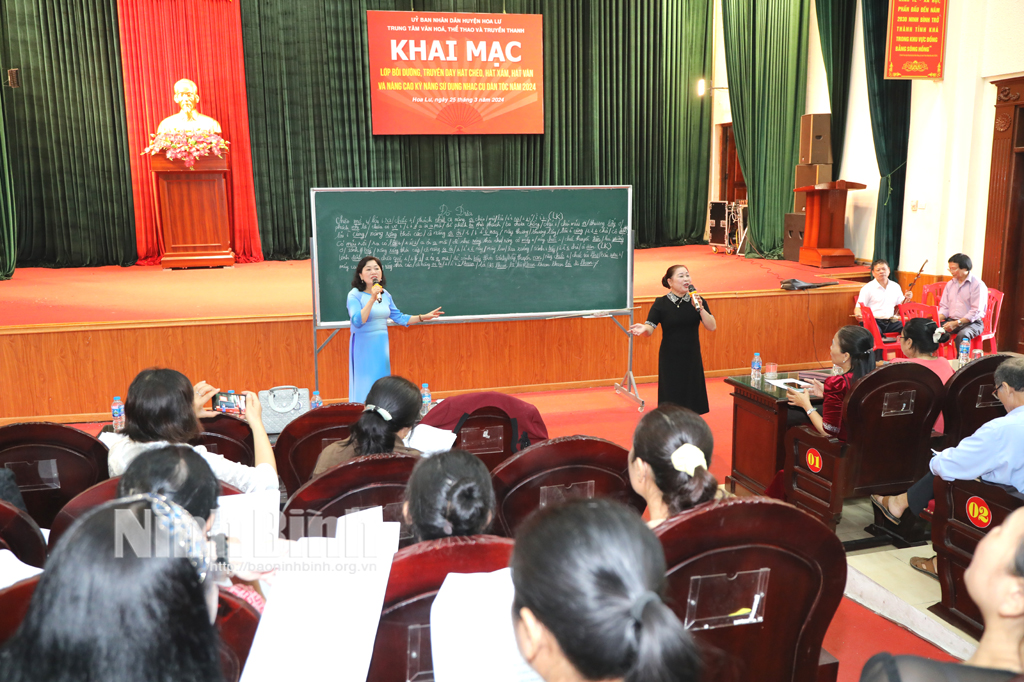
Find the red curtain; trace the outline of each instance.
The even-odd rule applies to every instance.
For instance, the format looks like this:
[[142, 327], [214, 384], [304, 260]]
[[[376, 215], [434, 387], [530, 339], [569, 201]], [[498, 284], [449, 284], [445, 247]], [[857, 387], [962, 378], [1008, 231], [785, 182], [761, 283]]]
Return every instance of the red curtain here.
[[230, 201], [236, 261], [243, 263], [262, 261], [255, 202], [239, 0], [118, 0], [118, 10], [136, 224], [139, 265], [158, 264], [163, 253], [161, 236], [157, 230], [155, 197], [149, 156], [140, 155], [162, 119], [179, 111], [173, 100], [173, 84], [180, 79], [187, 78], [197, 83], [200, 99], [197, 110], [217, 120], [222, 128], [222, 135], [229, 143]]

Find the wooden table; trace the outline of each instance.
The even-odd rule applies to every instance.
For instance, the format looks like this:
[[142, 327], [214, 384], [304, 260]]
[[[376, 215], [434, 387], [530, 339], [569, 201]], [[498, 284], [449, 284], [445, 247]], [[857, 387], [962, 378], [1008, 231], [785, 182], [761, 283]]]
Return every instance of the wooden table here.
[[[762, 495], [777, 473], [784, 468], [784, 437], [787, 429], [788, 405], [786, 391], [771, 385], [763, 378], [757, 386], [752, 386], [749, 375], [727, 377], [726, 383], [733, 387], [733, 432], [732, 474], [725, 479], [729, 492], [738, 495]], [[777, 379], [798, 378], [798, 372], [779, 373]], [[812, 402], [821, 403], [821, 398], [814, 398]]]

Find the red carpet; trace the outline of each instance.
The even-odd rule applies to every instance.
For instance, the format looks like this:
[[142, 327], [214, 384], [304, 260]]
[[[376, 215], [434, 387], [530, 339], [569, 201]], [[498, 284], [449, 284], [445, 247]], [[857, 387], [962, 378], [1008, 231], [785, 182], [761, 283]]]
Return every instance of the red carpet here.
[[[206, 318], [290, 315], [307, 316], [312, 314], [310, 260], [241, 264], [225, 269], [163, 270], [158, 266], [47, 269], [43, 268], [18, 268], [11, 280], [0, 282], [0, 326], [73, 323], [122, 322]], [[813, 282], [830, 280], [819, 276], [829, 272], [784, 261], [763, 261], [712, 253], [708, 246], [689, 246], [635, 251], [634, 295], [639, 298], [661, 295], [666, 291], [659, 282], [668, 266], [679, 262], [688, 265], [697, 288], [708, 293], [778, 289], [780, 280], [793, 277]], [[867, 273], [867, 267], [842, 268], [841, 273]]]

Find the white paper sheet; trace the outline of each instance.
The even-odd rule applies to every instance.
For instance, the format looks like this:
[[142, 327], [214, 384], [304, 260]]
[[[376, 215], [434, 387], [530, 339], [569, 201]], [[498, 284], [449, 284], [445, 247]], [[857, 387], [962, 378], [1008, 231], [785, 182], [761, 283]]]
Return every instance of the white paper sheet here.
[[457, 437], [454, 432], [423, 424], [417, 424], [405, 440], [406, 446], [420, 451], [425, 456], [450, 450]]
[[291, 550], [305, 554], [305, 558], [292, 557], [285, 561], [274, 580], [273, 593], [269, 596], [240, 682], [279, 682], [283, 680], [330, 680], [340, 682], [365, 682], [368, 671], [393, 556], [398, 547], [399, 523], [362, 523], [357, 521], [346, 526], [345, 535], [359, 533], [362, 546], [373, 550], [356, 557], [351, 554], [352, 538], [310, 538], [286, 544]]
[[22, 580], [32, 577], [42, 572], [42, 569], [23, 563], [9, 550], [0, 550], [0, 590]]
[[280, 553], [276, 546], [278, 541], [280, 526], [280, 491], [261, 491], [246, 494], [218, 496], [219, 507], [215, 516], [215, 522], [210, 531], [212, 535], [223, 533], [229, 538], [228, 553], [230, 559], [235, 565], [271, 558]]
[[514, 593], [510, 570], [506, 568], [492, 573], [459, 574], [453, 573], [447, 576], [432, 605], [430, 618], [431, 646], [435, 682], [479, 682], [482, 671], [486, 671], [487, 682], [541, 682], [541, 678], [529, 666], [520, 654], [516, 643], [511, 611]]
[[799, 388], [811, 386], [811, 384], [797, 379], [787, 378], [789, 379], [766, 379], [766, 382], [781, 389], [795, 388]]

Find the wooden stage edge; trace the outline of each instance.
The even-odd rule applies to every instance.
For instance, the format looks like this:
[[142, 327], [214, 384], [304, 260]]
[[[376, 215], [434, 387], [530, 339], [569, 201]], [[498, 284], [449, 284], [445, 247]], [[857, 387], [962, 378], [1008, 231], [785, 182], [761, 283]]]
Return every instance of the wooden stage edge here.
[[[8, 388], [0, 399], [0, 424], [31, 420], [47, 420], [67, 423], [105, 420], [113, 395], [125, 396], [131, 379], [143, 368], [156, 366], [177, 368], [194, 382], [204, 380], [224, 390], [263, 390], [283, 384], [314, 388], [312, 318], [309, 314], [249, 317], [0, 327], [0, 384]], [[429, 382], [433, 394], [442, 397], [484, 389], [512, 393], [606, 386], [622, 381], [629, 361], [626, 335], [610, 319], [561, 319], [416, 326], [389, 330], [393, 371], [417, 383]], [[835, 330], [850, 322], [853, 299], [862, 283], [845, 283], [796, 293], [782, 290], [708, 293], [706, 298], [719, 326], [716, 332], [701, 331], [702, 354], [707, 377], [745, 374], [754, 351], [783, 370], [828, 366], [828, 348]], [[344, 328], [320, 355], [320, 391], [326, 403], [344, 401], [348, 394], [348, 330]], [[660, 331], [654, 337], [635, 339], [633, 371], [638, 383], [657, 381]], [[654, 297], [637, 299], [634, 320], [644, 321]], [[322, 344], [330, 332], [319, 332], [317, 342]]]

